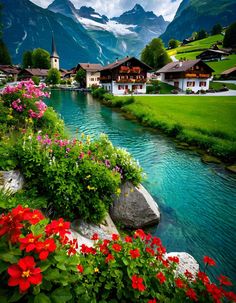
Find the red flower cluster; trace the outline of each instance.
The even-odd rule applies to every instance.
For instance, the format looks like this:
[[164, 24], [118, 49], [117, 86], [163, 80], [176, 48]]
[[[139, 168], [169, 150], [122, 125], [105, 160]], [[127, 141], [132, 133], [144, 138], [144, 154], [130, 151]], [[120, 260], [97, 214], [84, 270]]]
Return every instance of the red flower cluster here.
[[109, 263], [111, 261], [115, 259], [113, 255], [112, 254], [108, 254], [108, 255], [105, 260], [105, 263]]
[[129, 252], [132, 259], [134, 259], [140, 257], [140, 253], [139, 249], [132, 249], [134, 250], [130, 250]]
[[42, 281], [42, 276], [40, 267], [36, 268], [36, 264], [33, 257], [31, 256], [27, 256], [21, 259], [20, 259], [18, 263], [13, 265], [9, 266], [8, 271], [8, 273], [10, 276], [8, 283], [9, 286], [15, 286], [19, 285], [19, 289], [21, 293], [27, 291], [30, 287], [31, 284], [36, 285], [41, 283]]
[[47, 235], [49, 236], [55, 234], [59, 234], [59, 235], [63, 240], [65, 236], [65, 235], [71, 232], [68, 231], [69, 227], [70, 229], [70, 222], [66, 222], [61, 218], [58, 220], [54, 220], [49, 224], [47, 225], [45, 230]]
[[133, 275], [132, 278], [132, 285], [133, 289], [138, 289], [140, 292], [145, 291], [146, 288], [144, 284], [143, 283], [143, 278], [136, 276], [138, 275]]
[[87, 254], [91, 254], [95, 255], [96, 254], [96, 250], [94, 248], [90, 247], [86, 246], [88, 245], [82, 244], [81, 247], [80, 252], [86, 255]]
[[192, 289], [190, 287], [186, 292], [186, 296], [188, 297], [193, 301], [198, 301], [196, 292]]
[[162, 284], [166, 281], [166, 279], [165, 275], [161, 272], [159, 272], [156, 276], [156, 277], [159, 281], [161, 285]]
[[113, 250], [117, 252], [120, 252], [122, 250], [122, 246], [119, 244], [113, 244], [112, 247]]
[[213, 259], [208, 256], [204, 256], [203, 260], [205, 264], [211, 266], [215, 266], [216, 264], [216, 263]]

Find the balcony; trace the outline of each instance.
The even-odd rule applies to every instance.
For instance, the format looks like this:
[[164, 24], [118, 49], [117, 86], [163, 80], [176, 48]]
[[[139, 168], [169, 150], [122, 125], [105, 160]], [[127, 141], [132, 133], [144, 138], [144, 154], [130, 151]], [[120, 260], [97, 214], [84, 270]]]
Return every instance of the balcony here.
[[139, 67], [133, 67], [121, 66], [119, 70], [119, 73], [127, 73], [140, 74], [141, 72], [141, 68]]
[[191, 73], [186, 73], [185, 76], [185, 78], [209, 78], [212, 76], [209, 74], [203, 74], [205, 73], [199, 74], [193, 73], [189, 74]]
[[141, 78], [143, 79], [116, 79], [116, 83], [146, 83], [147, 81], [147, 79], [145, 78]]

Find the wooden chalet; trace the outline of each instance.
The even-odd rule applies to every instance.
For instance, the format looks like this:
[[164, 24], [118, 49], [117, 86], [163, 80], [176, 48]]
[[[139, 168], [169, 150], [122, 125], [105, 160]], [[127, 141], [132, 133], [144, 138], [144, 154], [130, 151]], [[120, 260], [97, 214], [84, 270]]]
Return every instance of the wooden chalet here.
[[17, 81], [17, 77], [20, 71], [21, 70], [17, 67], [10, 65], [0, 65], [0, 80], [6, 80], [8, 78], [12, 78], [13, 81]]
[[101, 75], [100, 80], [100, 85], [108, 91], [116, 95], [128, 94], [129, 92], [140, 93], [146, 93], [147, 72], [153, 69], [147, 65], [134, 57], [127, 57], [116, 61], [106, 66], [100, 71]]
[[236, 66], [231, 68], [227, 70], [225, 70], [225, 71], [221, 73], [221, 77], [225, 79], [236, 79]]
[[204, 51], [197, 56], [195, 57], [198, 59], [200, 59], [204, 61], [216, 61], [221, 60], [227, 56], [229, 55], [229, 53], [218, 49], [209, 49]]
[[161, 75], [161, 81], [169, 84], [174, 86], [183, 92], [190, 88], [194, 92], [201, 90], [209, 90], [209, 83], [212, 77], [213, 69], [201, 60], [197, 58], [197, 60], [182, 61], [172, 62], [166, 65], [156, 72], [156, 73]]
[[76, 68], [75, 70], [75, 74], [79, 69], [83, 69], [86, 73], [86, 77], [85, 81], [86, 85], [86, 88], [88, 88], [94, 85], [99, 85], [100, 74], [100, 70], [103, 68], [102, 65], [98, 64], [83, 63], [79, 63]]
[[29, 79], [33, 77], [33, 76], [37, 76], [38, 77], [42, 80], [45, 80], [47, 76], [48, 72], [48, 69], [31, 68], [26, 68], [28, 69], [24, 69], [20, 71], [19, 76], [20, 79]]

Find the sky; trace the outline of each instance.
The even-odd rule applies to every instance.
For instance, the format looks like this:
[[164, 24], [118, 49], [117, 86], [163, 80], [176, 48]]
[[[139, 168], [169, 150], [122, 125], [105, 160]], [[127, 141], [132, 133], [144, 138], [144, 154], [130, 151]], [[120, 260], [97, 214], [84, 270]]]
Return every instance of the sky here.
[[[74, 4], [76, 8], [80, 8], [82, 6], [90, 6], [94, 8], [98, 13], [103, 14], [109, 17], [116, 17], [120, 15], [125, 11], [132, 9], [136, 3], [141, 4], [146, 11], [153, 11], [157, 15], [163, 15], [164, 19], [168, 21], [172, 20], [180, 3], [183, 1], [181, 0], [69, 0]], [[44, 8], [45, 8], [54, 0], [32, 0], [30, 1]]]

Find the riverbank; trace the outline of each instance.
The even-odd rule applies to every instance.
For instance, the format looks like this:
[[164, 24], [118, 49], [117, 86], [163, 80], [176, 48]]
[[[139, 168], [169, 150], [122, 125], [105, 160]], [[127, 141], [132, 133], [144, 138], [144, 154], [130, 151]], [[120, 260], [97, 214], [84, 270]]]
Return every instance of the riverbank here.
[[207, 153], [211, 155], [219, 158], [227, 164], [231, 164], [235, 162], [236, 158], [236, 125], [235, 121], [236, 109], [236, 101], [235, 97], [229, 96], [197, 96], [183, 96], [179, 97], [173, 96], [150, 96], [120, 97], [115, 97], [105, 94], [103, 99], [103, 103], [112, 107], [117, 107], [126, 113], [126, 117], [131, 118], [135, 118], [144, 125], [161, 130], [168, 135], [177, 139], [178, 141], [187, 143], [186, 148], [190, 145], [203, 150]]

